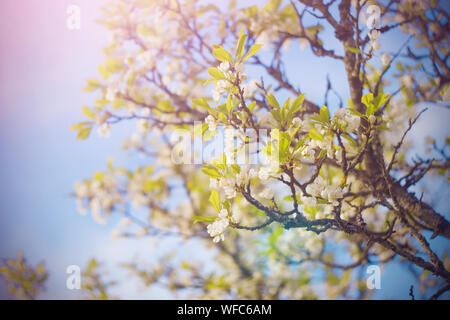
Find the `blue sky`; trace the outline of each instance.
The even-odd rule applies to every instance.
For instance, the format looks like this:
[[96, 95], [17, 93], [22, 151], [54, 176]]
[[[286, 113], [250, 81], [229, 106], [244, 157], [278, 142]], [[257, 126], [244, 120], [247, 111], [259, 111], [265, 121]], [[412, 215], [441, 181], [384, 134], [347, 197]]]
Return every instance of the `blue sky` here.
[[[85, 79], [97, 76], [97, 66], [103, 59], [101, 51], [107, 43], [106, 31], [93, 21], [100, 17], [98, 8], [104, 1], [75, 0], [70, 1], [32, 0], [2, 1], [0, 5], [0, 37], [2, 44], [0, 55], [0, 230], [0, 257], [14, 257], [19, 249], [23, 249], [26, 257], [33, 265], [45, 259], [50, 275], [47, 289], [40, 298], [78, 298], [79, 293], [65, 289], [66, 267], [72, 264], [84, 266], [90, 257], [96, 257], [107, 262], [110, 267], [138, 256], [148, 261], [155, 260], [162, 252], [161, 247], [173, 248], [181, 244], [175, 239], [158, 239], [158, 248], [145, 241], [137, 242], [133, 240], [111, 241], [110, 233], [115, 221], [104, 226], [97, 225], [89, 216], [82, 216], [77, 213], [75, 201], [69, 197], [74, 182], [90, 175], [95, 171], [105, 167], [107, 157], [112, 155], [117, 163], [128, 164], [133, 161], [120, 151], [120, 141], [130, 130], [125, 124], [113, 128], [111, 140], [103, 140], [94, 135], [85, 141], [76, 141], [74, 133], [67, 128], [81, 119], [80, 106], [92, 104], [95, 96], [81, 91]], [[348, 89], [346, 81], [337, 81], [343, 74], [342, 66], [311, 59], [311, 54], [305, 51], [298, 55], [287, 53], [287, 62], [297, 65], [299, 72], [287, 72], [293, 81], [297, 81], [310, 99], [322, 104], [325, 87], [325, 77], [328, 72], [338, 91], [343, 93], [345, 102]], [[383, 288], [375, 296], [387, 298], [407, 298], [407, 289], [412, 280], [409, 274], [394, 266], [391, 271], [383, 276]], [[447, 126], [449, 115], [447, 111], [433, 109], [424, 116], [414, 134], [422, 138], [427, 131], [442, 135], [448, 134]], [[158, 288], [142, 291], [136, 290], [136, 281], [129, 281], [114, 291], [128, 298], [168, 298], [166, 291]], [[66, 29], [66, 9], [69, 4], [78, 4], [82, 11], [81, 29], [76, 31]], [[394, 51], [402, 44], [394, 38], [382, 43]], [[125, 279], [126, 273], [113, 268], [110, 276]], [[441, 213], [449, 214], [447, 201], [441, 203]], [[5, 286], [0, 281], [0, 297], [5, 297]], [[191, 253], [196, 244], [188, 244], [187, 254]], [[450, 195], [445, 185], [444, 198]]]

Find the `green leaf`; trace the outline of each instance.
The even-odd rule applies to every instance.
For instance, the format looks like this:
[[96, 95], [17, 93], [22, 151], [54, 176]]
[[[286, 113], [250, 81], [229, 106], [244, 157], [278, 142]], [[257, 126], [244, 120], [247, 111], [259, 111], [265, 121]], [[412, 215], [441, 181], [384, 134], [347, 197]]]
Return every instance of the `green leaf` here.
[[366, 94], [362, 97], [361, 102], [365, 105], [367, 106], [365, 107], [369, 107], [373, 102], [374, 96], [373, 98], [373, 93], [368, 93]]
[[165, 112], [170, 112], [174, 111], [175, 108], [174, 107], [172, 104], [171, 100], [162, 100], [157, 103], [158, 110], [159, 109]]
[[328, 122], [329, 120], [329, 111], [328, 109], [325, 105], [321, 107], [320, 112], [320, 120], [324, 122]]
[[243, 61], [245, 61], [249, 58], [257, 53], [263, 45], [261, 44], [254, 44], [256, 45], [252, 45], [250, 49], [247, 53], [243, 59]]
[[220, 212], [220, 197], [217, 191], [213, 189], [211, 193], [209, 198], [209, 202], [213, 205], [214, 209], [218, 212]]
[[323, 139], [323, 135], [318, 132], [317, 131], [316, 129], [312, 128], [311, 127], [309, 134], [308, 134], [311, 139], [314, 140], [322, 141]]
[[374, 100], [374, 111], [376, 112], [379, 108], [385, 104], [387, 100], [391, 97], [391, 95], [387, 95], [383, 92], [380, 92]]
[[230, 93], [227, 97], [226, 102], [226, 109], [229, 114], [233, 109], [233, 107], [231, 101], [231, 95]]
[[225, 79], [225, 75], [219, 69], [214, 67], [210, 67], [209, 69], [208, 67], [208, 72], [213, 78], [217, 80], [221, 80]]
[[272, 109], [271, 111], [270, 109], [270, 112], [275, 120], [279, 122], [281, 122], [281, 119], [280, 110], [276, 109]]
[[193, 216], [192, 219], [194, 220], [194, 224], [198, 222], [213, 222], [217, 219], [215, 217], [211, 217], [197, 216]]
[[243, 53], [247, 36], [247, 34], [244, 34], [244, 31], [245, 27], [243, 27], [240, 32], [240, 36], [238, 42], [236, 53], [236, 56], [238, 60], [243, 56]]
[[82, 114], [92, 119], [93, 117], [94, 119], [95, 115], [93, 111], [87, 107], [85, 106], [83, 106], [82, 109]]
[[280, 159], [284, 159], [286, 155], [286, 151], [288, 151], [288, 147], [289, 147], [291, 142], [290, 137], [290, 135], [286, 132], [282, 132], [280, 136], [279, 145], [279, 147]]
[[349, 111], [352, 115], [355, 115], [360, 117], [364, 117], [364, 115], [354, 109], [350, 108]]
[[254, 112], [253, 111], [256, 106], [256, 101], [252, 101], [247, 107], [250, 112]]
[[223, 48], [219, 46], [213, 50], [213, 54], [216, 58], [218, 60], [223, 62], [227, 61], [231, 63], [232, 57], [230, 53], [229, 53]]
[[231, 164], [231, 168], [235, 174], [239, 174], [241, 171], [241, 169], [238, 164]]
[[201, 169], [201, 170], [204, 174], [209, 176], [213, 178], [221, 178], [221, 175], [217, 169], [211, 166], [209, 166]]
[[270, 12], [276, 12], [278, 9], [281, 3], [281, 0], [272, 0], [268, 2], [263, 9], [263, 11], [267, 13]]
[[81, 129], [87, 125], [89, 125], [92, 123], [90, 122], [81, 122], [70, 126], [69, 129], [72, 130], [77, 130], [77, 131]]
[[105, 173], [100, 171], [96, 172], [95, 172], [93, 176], [94, 180], [99, 181], [99, 182], [103, 181], [104, 177], [105, 177]]
[[293, 113], [297, 112], [300, 108], [305, 98], [305, 96], [304, 94], [300, 94], [292, 104], [291, 109], [292, 107]]
[[372, 93], [368, 93], [362, 97], [361, 101], [366, 107], [366, 116], [374, 115], [375, 109], [373, 102], [374, 98]]
[[110, 73], [105, 66], [100, 64], [98, 67], [99, 74], [105, 79], [105, 80], [109, 78], [110, 74]]
[[101, 83], [96, 79], [87, 79], [86, 82], [87, 82], [87, 86], [81, 90], [85, 91], [90, 92], [95, 90], [100, 87], [101, 87]]
[[201, 108], [209, 110], [210, 108], [209, 104], [206, 100], [205, 98], [197, 98], [199, 99], [194, 99], [192, 100], [193, 104], [200, 107]]
[[95, 103], [96, 107], [100, 109], [105, 106], [109, 104], [110, 102], [109, 100], [105, 99], [99, 99], [95, 100]]
[[77, 136], [77, 139], [80, 140], [86, 139], [89, 135], [91, 131], [92, 127], [86, 127], [81, 129], [80, 129]]
[[123, 68], [123, 64], [121, 60], [112, 58], [108, 58], [106, 61], [106, 70], [110, 72], [111, 73], [115, 73], [120, 72]]
[[279, 104], [275, 97], [271, 94], [270, 93], [266, 95], [266, 98], [269, 104], [270, 105], [275, 108], [279, 109]]

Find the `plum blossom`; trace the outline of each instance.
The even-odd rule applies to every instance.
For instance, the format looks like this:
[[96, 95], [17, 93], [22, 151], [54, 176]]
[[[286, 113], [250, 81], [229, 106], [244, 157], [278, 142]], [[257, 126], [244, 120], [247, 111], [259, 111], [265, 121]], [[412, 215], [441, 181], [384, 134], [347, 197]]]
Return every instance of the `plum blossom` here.
[[213, 237], [213, 242], [217, 243], [217, 242], [225, 240], [224, 239], [224, 232], [228, 226], [230, 221], [226, 218], [222, 218], [224, 219], [217, 220], [207, 226], [207, 231], [210, 236]]
[[226, 90], [228, 86], [226, 80], [221, 80], [217, 81], [215, 86], [213, 90], [213, 99], [216, 101], [218, 101]]
[[334, 206], [336, 206], [340, 203], [336, 200], [343, 198], [344, 190], [339, 187], [336, 187], [332, 185], [328, 185], [327, 181], [320, 176], [318, 176], [313, 183], [309, 184], [306, 189], [307, 192], [314, 197], [320, 197], [326, 200]]
[[228, 217], [228, 211], [225, 209], [221, 209], [218, 215], [219, 215], [219, 218], [224, 219]]
[[385, 53], [380, 57], [382, 58], [380, 58], [383, 65], [383, 66], [387, 66], [391, 61], [391, 57], [390, 57], [389, 53]]
[[236, 197], [235, 180], [232, 178], [220, 178], [219, 183], [218, 183], [220, 188], [221, 187], [225, 194], [228, 199], [230, 199]]
[[351, 114], [349, 109], [339, 109], [334, 112], [334, 115], [332, 119], [332, 122], [337, 123], [346, 124], [346, 131], [349, 132], [353, 132], [355, 131], [359, 128], [360, 124], [360, 117], [355, 115]]
[[217, 122], [215, 118], [211, 115], [208, 115], [205, 119], [205, 121], [208, 125], [209, 130], [214, 131], [216, 131], [217, 127]]
[[111, 125], [108, 123], [103, 123], [97, 130], [98, 135], [104, 138], [108, 138], [110, 135]]

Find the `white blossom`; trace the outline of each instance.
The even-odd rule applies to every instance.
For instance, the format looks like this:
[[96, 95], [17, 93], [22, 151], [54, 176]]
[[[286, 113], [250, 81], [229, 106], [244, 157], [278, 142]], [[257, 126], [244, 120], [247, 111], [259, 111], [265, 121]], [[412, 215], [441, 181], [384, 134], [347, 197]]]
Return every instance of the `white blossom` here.
[[225, 231], [229, 224], [229, 220], [226, 218], [218, 220], [217, 220], [207, 226], [207, 231], [210, 236], [214, 238], [213, 241], [216, 242], [223, 241], [224, 239], [223, 232]]
[[390, 57], [389, 53], [385, 53], [380, 57], [382, 58], [380, 58], [383, 65], [383, 66], [387, 66], [390, 62], [391, 61], [391, 57]]
[[111, 125], [108, 123], [103, 123], [97, 130], [98, 135], [104, 138], [108, 138], [110, 135]]
[[205, 121], [208, 125], [208, 129], [212, 131], [215, 131], [217, 128], [217, 122], [215, 118], [211, 115], [208, 115], [205, 120]]
[[317, 203], [317, 201], [315, 197], [313, 197], [301, 196], [300, 199], [301, 203], [302, 203], [307, 206], [312, 208], [316, 207]]
[[137, 122], [137, 131], [141, 133], [145, 133], [147, 131], [148, 127], [148, 120], [144, 119], [138, 119]]
[[373, 50], [379, 50], [381, 49], [381, 45], [380, 42], [376, 41], [373, 41], [371, 45]]
[[219, 215], [219, 218], [223, 219], [227, 218], [228, 214], [228, 211], [225, 209], [221, 209], [218, 215]]
[[141, 116], [147, 117], [149, 116], [151, 112], [150, 108], [145, 107], [141, 109], [140, 112]]
[[375, 29], [372, 29], [369, 33], [368, 35], [371, 41], [373, 42], [377, 40], [381, 34], [379, 30]]
[[228, 75], [229, 69], [230, 71], [230, 65], [228, 61], [225, 61], [221, 63], [218, 68], [223, 74], [224, 72], [224, 75]]

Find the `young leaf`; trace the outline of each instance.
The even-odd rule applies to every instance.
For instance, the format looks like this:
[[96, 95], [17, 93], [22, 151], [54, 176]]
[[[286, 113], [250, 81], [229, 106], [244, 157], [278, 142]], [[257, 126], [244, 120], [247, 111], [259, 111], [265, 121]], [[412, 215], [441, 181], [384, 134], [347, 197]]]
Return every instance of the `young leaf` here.
[[85, 106], [83, 106], [82, 109], [82, 114], [86, 116], [91, 119], [95, 117], [95, 115], [93, 111], [87, 107]]
[[105, 66], [100, 64], [98, 67], [99, 74], [106, 80], [109, 78], [110, 74], [110, 73]]
[[213, 205], [214, 209], [218, 212], [220, 212], [220, 197], [218, 193], [215, 189], [213, 189], [209, 198], [210, 203]]
[[101, 83], [96, 79], [87, 79], [86, 81], [87, 83], [87, 85], [84, 89], [83, 87], [83, 91], [85, 91], [89, 92], [93, 91], [98, 88], [101, 87]]
[[256, 106], [256, 101], [252, 101], [247, 107], [248, 108], [250, 112], [252, 112]]
[[305, 98], [305, 96], [303, 93], [296, 98], [292, 104], [291, 109], [293, 110], [292, 112], [294, 113], [298, 111]]
[[231, 167], [233, 171], [235, 174], [239, 174], [241, 170], [241, 169], [238, 164], [231, 164]]
[[236, 52], [236, 56], [238, 60], [243, 56], [243, 53], [247, 36], [247, 34], [244, 34], [244, 28], [245, 30], [244, 26], [241, 30], [239, 39]]
[[213, 222], [217, 219], [213, 217], [196, 216], [193, 216], [192, 219], [194, 220], [194, 224], [198, 222]]
[[231, 62], [232, 58], [231, 54], [229, 53], [223, 48], [219, 46], [214, 49], [213, 52], [214, 58], [215, 56], [217, 60], [224, 62], [226, 61]]
[[106, 61], [106, 70], [110, 72], [111, 73], [115, 73], [120, 72], [123, 68], [123, 64], [121, 60], [116, 59], [112, 58], [108, 58]]
[[320, 110], [320, 120], [324, 122], [328, 122], [329, 120], [329, 111], [327, 107], [326, 106], [322, 106]]
[[205, 167], [200, 170], [204, 173], [204, 174], [209, 176], [213, 178], [220, 178], [221, 176], [221, 175], [217, 169], [213, 167]]
[[199, 99], [194, 99], [192, 100], [193, 104], [202, 108], [205, 109], [209, 110], [210, 108], [209, 104], [208, 103], [205, 98], [197, 98]]
[[266, 98], [269, 104], [270, 105], [275, 108], [279, 109], [279, 104], [275, 97], [271, 94], [270, 93], [266, 95]]
[[87, 127], [80, 129], [77, 136], [77, 139], [80, 140], [86, 139], [89, 135], [91, 131], [92, 128], [90, 127]]
[[232, 101], [231, 95], [230, 93], [227, 97], [226, 104], [226, 108], [228, 113], [230, 113], [233, 109], [233, 105], [231, 99]]
[[221, 80], [225, 79], [225, 75], [218, 69], [214, 67], [210, 67], [209, 69], [208, 67], [208, 72], [213, 78], [217, 80]]
[[369, 107], [373, 102], [373, 98], [374, 98], [372, 93], [368, 93], [362, 97], [361, 102], [367, 107]]
[[247, 53], [243, 59], [243, 61], [245, 61], [252, 56], [256, 54], [263, 45], [261, 44], [254, 44], [256, 45], [252, 45], [250, 49]]
[[318, 132], [313, 128], [312, 128], [309, 133], [309, 137], [313, 140], [315, 140], [322, 141], [323, 139], [323, 135]]

